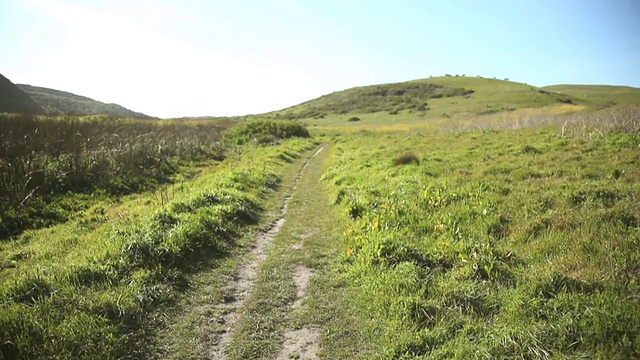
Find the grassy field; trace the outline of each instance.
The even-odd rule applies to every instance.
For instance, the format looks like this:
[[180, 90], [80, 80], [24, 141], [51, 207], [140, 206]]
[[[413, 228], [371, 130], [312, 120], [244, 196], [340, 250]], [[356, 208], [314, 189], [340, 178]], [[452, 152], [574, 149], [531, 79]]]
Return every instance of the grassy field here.
[[334, 275], [349, 285], [340, 317], [349, 325], [333, 330], [332, 338], [347, 340], [325, 342], [328, 358], [584, 358], [634, 358], [640, 356], [639, 251], [640, 136], [616, 132], [594, 136], [562, 136], [558, 126], [529, 129], [450, 132], [368, 132], [338, 137], [331, 152], [333, 164], [323, 176], [342, 221], [342, 255], [335, 264]]

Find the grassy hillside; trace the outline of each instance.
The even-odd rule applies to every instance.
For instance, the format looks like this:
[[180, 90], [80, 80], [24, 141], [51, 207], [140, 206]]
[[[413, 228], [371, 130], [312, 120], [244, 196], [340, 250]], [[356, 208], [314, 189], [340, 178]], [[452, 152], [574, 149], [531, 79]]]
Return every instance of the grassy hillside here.
[[[228, 360], [273, 358], [289, 339], [314, 347], [318, 357], [330, 359], [607, 358], [640, 358], [640, 155], [640, 110], [634, 88], [566, 85], [543, 88], [503, 80], [448, 76], [344, 90], [274, 113], [229, 120], [164, 120], [31, 116], [0, 113], [0, 359], [87, 359], [218, 358], [203, 349], [225, 348]], [[178, 345], [178, 357], [163, 357], [167, 336]], [[305, 358], [294, 351], [283, 351], [279, 357]], [[324, 145], [318, 157], [310, 156], [321, 140]], [[314, 338], [294, 335], [305, 328]], [[304, 288], [299, 268], [307, 268]], [[62, 94], [83, 103], [86, 98]], [[301, 121], [272, 120], [292, 117]]]
[[420, 82], [407, 82], [401, 83], [377, 85], [354, 88], [326, 95], [282, 111], [280, 116], [291, 118], [323, 117], [332, 114], [363, 113], [373, 113], [383, 111], [395, 113], [404, 110], [426, 111], [428, 106], [426, 101], [430, 99], [469, 95], [472, 91], [467, 89]]
[[550, 106], [571, 103], [575, 100], [569, 96], [564, 96], [547, 92], [530, 85], [503, 80], [475, 77], [437, 77], [415, 81], [451, 86], [463, 87], [473, 90], [474, 94], [470, 97], [458, 101], [443, 99], [432, 102], [432, 109], [437, 110], [436, 115], [448, 114], [453, 115], [457, 114], [480, 115], [505, 111], [512, 111], [517, 109]]
[[621, 86], [591, 85], [556, 85], [541, 88], [547, 91], [561, 93], [575, 98], [578, 102], [583, 103], [595, 109], [616, 108], [623, 108], [629, 106], [640, 106], [640, 88]]
[[44, 110], [31, 99], [28, 94], [27, 94], [0, 73], [0, 113], [6, 112], [7, 113], [16, 113], [39, 114], [44, 113]]
[[401, 83], [359, 87], [337, 92], [282, 110], [263, 115], [274, 118], [297, 118], [309, 126], [323, 128], [340, 126], [346, 129], [356, 129], [369, 126], [386, 126], [394, 124], [427, 124], [431, 127], [468, 127], [479, 121], [486, 123], [528, 122], [532, 119], [581, 112], [595, 113], [605, 109], [616, 111], [640, 105], [640, 89], [620, 86], [587, 86], [563, 85], [540, 88], [527, 84], [489, 78], [457, 76], [446, 76], [422, 79]]
[[16, 85], [31, 97], [36, 104], [43, 108], [46, 114], [55, 115], [107, 115], [124, 118], [150, 118], [147, 115], [132, 111], [116, 104], [108, 104], [85, 97], [62, 91], [52, 89], [21, 84]]
[[359, 87], [333, 93], [268, 115], [275, 117], [306, 119], [324, 119], [345, 121], [354, 117], [374, 118], [381, 115], [390, 121], [394, 120], [386, 115], [399, 115], [399, 120], [416, 119], [422, 120], [443, 117], [470, 117], [531, 108], [551, 107], [568, 104], [578, 106], [574, 110], [581, 109], [579, 99], [569, 94], [560, 94], [525, 84], [503, 80], [489, 79], [478, 77], [444, 76], [399, 83]]

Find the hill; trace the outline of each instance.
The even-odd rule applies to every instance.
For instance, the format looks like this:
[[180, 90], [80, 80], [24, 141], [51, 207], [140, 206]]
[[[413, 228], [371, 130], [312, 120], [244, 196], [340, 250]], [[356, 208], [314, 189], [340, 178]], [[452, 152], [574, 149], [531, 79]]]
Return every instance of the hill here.
[[133, 111], [116, 104], [109, 104], [94, 100], [90, 98], [63, 91], [40, 87], [22, 84], [16, 85], [23, 91], [29, 95], [34, 102], [44, 109], [44, 113], [51, 115], [108, 115], [125, 118], [150, 118], [150, 116]]
[[45, 111], [31, 99], [28, 94], [27, 94], [0, 73], [0, 112], [17, 113], [40, 114]]
[[426, 100], [440, 98], [444, 98], [469, 95], [473, 93], [473, 90], [437, 84], [416, 82], [399, 83], [358, 87], [322, 96], [285, 110], [285, 117], [294, 118], [320, 117], [331, 114], [364, 113], [373, 113], [382, 111], [395, 112], [406, 110], [426, 111], [427, 107]]
[[367, 118], [377, 118], [376, 113], [388, 120], [388, 115], [402, 115], [423, 118], [434, 118], [454, 116], [461, 117], [469, 117], [528, 109], [541, 108], [556, 108], [560, 111], [598, 110], [614, 106], [623, 107], [640, 103], [640, 89], [630, 87], [561, 85], [541, 88], [523, 83], [479, 77], [455, 76], [443, 76], [397, 83], [358, 87], [332, 93], [267, 115], [277, 118], [320, 119], [327, 117], [333, 118], [357, 115], [363, 115]]
[[632, 105], [640, 105], [640, 88], [624, 86], [594, 85], [555, 85], [551, 86], [543, 87], [544, 90], [568, 95], [574, 97], [578, 101], [596, 109], [602, 109], [614, 107], [624, 107]]

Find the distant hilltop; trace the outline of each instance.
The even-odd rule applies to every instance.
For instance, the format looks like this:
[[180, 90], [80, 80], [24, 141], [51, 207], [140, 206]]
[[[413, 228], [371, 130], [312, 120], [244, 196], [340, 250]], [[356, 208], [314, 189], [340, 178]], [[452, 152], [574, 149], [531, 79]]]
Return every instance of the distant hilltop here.
[[94, 100], [90, 98], [63, 91], [23, 84], [14, 84], [8, 79], [0, 74], [0, 112], [54, 115], [106, 115], [124, 118], [151, 118], [150, 116], [137, 112], [128, 109], [116, 104], [109, 104]]
[[0, 73], [0, 112], [37, 114], [41, 114], [44, 113], [44, 109], [35, 103], [28, 94], [27, 94]]
[[425, 119], [441, 117], [458, 116], [470, 117], [524, 109], [560, 107], [575, 111], [581, 110], [590, 111], [621, 109], [630, 106], [640, 106], [640, 89], [626, 86], [588, 85], [560, 85], [537, 87], [528, 84], [490, 78], [446, 75], [442, 77], [434, 77], [404, 82], [357, 87], [331, 93], [303, 103], [262, 115], [273, 118], [296, 119], [335, 117], [373, 114], [392, 115], [404, 114]]

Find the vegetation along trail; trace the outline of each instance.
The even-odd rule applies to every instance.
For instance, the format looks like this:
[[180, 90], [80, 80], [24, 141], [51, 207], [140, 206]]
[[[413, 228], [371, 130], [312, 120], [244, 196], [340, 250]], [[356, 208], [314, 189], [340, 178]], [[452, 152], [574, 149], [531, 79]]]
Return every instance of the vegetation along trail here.
[[[301, 203], [300, 198], [306, 198], [308, 193], [316, 192], [320, 174], [318, 169], [320, 160], [327, 145], [318, 146], [303, 162], [293, 162], [291, 170], [298, 164], [298, 170], [290, 172], [291, 180], [284, 180], [283, 188], [274, 195], [273, 203], [280, 201], [277, 209], [267, 216], [266, 223], [247, 246], [248, 250], [231, 263], [232, 270], [223, 266], [199, 278], [200, 285], [187, 297], [187, 301], [178, 312], [158, 341], [160, 349], [157, 358], [226, 359], [275, 357], [279, 346], [283, 346], [287, 355], [296, 351], [316, 355], [319, 334], [317, 328], [292, 329], [285, 332], [284, 328], [274, 331], [288, 321], [283, 315], [301, 308], [306, 295], [306, 287], [314, 272], [312, 266], [301, 261], [299, 256], [290, 256], [303, 252], [304, 246], [302, 239], [310, 237], [318, 230], [317, 225], [308, 226], [310, 218], [300, 219], [300, 211], [319, 211], [315, 203], [306, 201]], [[283, 245], [283, 241], [291, 242], [291, 227], [300, 233], [295, 243]], [[256, 322], [265, 322], [252, 329]]]

